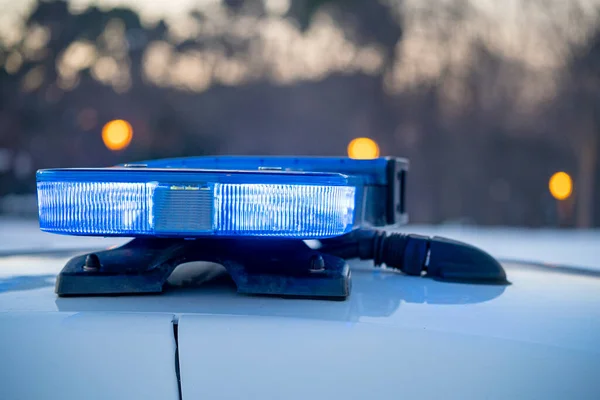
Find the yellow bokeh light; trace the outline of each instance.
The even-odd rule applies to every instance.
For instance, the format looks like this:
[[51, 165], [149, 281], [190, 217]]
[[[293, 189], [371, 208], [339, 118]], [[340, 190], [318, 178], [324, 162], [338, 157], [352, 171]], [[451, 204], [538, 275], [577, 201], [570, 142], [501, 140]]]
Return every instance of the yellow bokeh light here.
[[102, 132], [102, 138], [105, 145], [108, 149], [115, 151], [121, 150], [127, 147], [131, 143], [133, 132], [131, 125], [126, 120], [112, 120], [104, 125]]
[[573, 182], [571, 177], [567, 173], [563, 172], [557, 172], [550, 178], [549, 183], [549, 189], [551, 194], [555, 199], [560, 200], [564, 200], [570, 197], [572, 193], [573, 189]]
[[353, 159], [373, 159], [379, 157], [379, 148], [376, 142], [369, 138], [362, 137], [353, 139], [348, 145], [347, 152], [348, 150], [348, 156]]

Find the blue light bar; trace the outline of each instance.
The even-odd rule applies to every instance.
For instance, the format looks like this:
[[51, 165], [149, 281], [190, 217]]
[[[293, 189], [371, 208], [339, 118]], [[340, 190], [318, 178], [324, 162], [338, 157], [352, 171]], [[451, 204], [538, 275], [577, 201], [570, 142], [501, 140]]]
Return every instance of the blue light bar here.
[[351, 231], [355, 225], [355, 202], [360, 193], [354, 185], [351, 177], [333, 173], [262, 171], [240, 171], [162, 168], [108, 168], [104, 169], [58, 169], [37, 171], [37, 183], [40, 227], [44, 231], [61, 234], [99, 236], [147, 236], [170, 237], [233, 236], [265, 236], [299, 238], [323, 238], [341, 235]]

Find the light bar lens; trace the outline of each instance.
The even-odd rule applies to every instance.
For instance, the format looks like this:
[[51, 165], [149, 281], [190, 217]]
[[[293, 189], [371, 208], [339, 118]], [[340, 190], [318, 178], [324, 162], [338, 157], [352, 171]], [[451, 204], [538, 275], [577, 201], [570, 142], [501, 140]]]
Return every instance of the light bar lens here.
[[343, 186], [274, 185], [252, 184], [216, 184], [215, 189], [215, 230], [225, 235], [233, 235], [241, 233], [260, 236], [280, 236], [327, 237], [345, 233], [352, 224], [354, 203], [354, 188]]
[[236, 183], [166, 184], [155, 182], [106, 182], [38, 181], [39, 220], [41, 229], [49, 232], [78, 235], [127, 236], [181, 236], [188, 237], [218, 235], [223, 236], [270, 236], [300, 238], [314, 238], [338, 236], [350, 231], [353, 226], [356, 188], [352, 186], [285, 184], [240, 184]]
[[156, 185], [148, 183], [137, 183], [117, 182], [111, 183], [89, 182], [37, 182], [40, 228], [45, 231], [81, 235], [152, 234], [148, 204], [152, 196], [153, 189]]

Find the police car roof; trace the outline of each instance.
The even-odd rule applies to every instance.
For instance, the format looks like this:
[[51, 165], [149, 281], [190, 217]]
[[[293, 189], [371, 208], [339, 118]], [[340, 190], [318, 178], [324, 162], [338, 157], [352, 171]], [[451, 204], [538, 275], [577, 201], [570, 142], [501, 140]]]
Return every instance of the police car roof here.
[[600, 391], [600, 383], [593, 374], [600, 368], [600, 277], [591, 269], [572, 269], [538, 264], [504, 263], [511, 286], [483, 286], [439, 282], [372, 267], [367, 262], [352, 262], [353, 292], [346, 301], [301, 300], [239, 295], [221, 267], [208, 264], [182, 265], [171, 278], [171, 285], [163, 295], [137, 296], [56, 298], [53, 279], [73, 252], [58, 252], [0, 257], [0, 353], [3, 373], [0, 377], [0, 398], [180, 398], [216, 398], [511, 398], [595, 398]]

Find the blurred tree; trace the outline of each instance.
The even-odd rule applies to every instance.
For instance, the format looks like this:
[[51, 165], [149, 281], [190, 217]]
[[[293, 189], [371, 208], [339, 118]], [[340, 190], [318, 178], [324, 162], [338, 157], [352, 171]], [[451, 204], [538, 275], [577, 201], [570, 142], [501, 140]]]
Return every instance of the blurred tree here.
[[563, 92], [560, 98], [565, 106], [566, 123], [563, 128], [571, 142], [571, 147], [577, 158], [577, 173], [575, 181], [577, 212], [577, 227], [590, 228], [598, 216], [595, 213], [595, 206], [600, 203], [600, 193], [596, 189], [600, 184], [600, 37], [600, 27], [598, 27], [586, 41], [578, 46], [574, 46], [571, 57], [567, 62], [566, 74], [563, 87]]
[[345, 31], [350, 38], [357, 43], [362, 45], [375, 42], [383, 48], [388, 62], [394, 62], [394, 51], [402, 36], [401, 16], [396, 12], [397, 6], [394, 2], [350, 0], [303, 0], [294, 3], [289, 16], [298, 20], [302, 29], [306, 29], [318, 11], [325, 9], [331, 13], [335, 20]]
[[[33, 170], [44, 167], [101, 166], [140, 159], [207, 154], [282, 154], [343, 155], [350, 139], [365, 136], [375, 139], [384, 155], [404, 155], [411, 159], [409, 202], [412, 221], [429, 223], [460, 222], [538, 226], [553, 222], [553, 201], [547, 191], [547, 178], [558, 169], [578, 171], [575, 178], [580, 226], [592, 222], [594, 181], [599, 182], [598, 59], [600, 34], [593, 35], [583, 46], [569, 41], [560, 23], [547, 29], [558, 50], [566, 43], [572, 53], [563, 67], [555, 67], [544, 81], [540, 70], [499, 48], [493, 40], [499, 33], [489, 26], [480, 37], [469, 36], [477, 23], [486, 27], [492, 22], [484, 17], [477, 2], [466, 0], [413, 2], [410, 14], [403, 1], [317, 0], [280, 1], [228, 0], [198, 8], [171, 24], [161, 21], [150, 27], [136, 12], [125, 8], [104, 9], [94, 7], [72, 14], [64, 1], [39, 1], [24, 22], [23, 36], [16, 44], [0, 47], [0, 193], [34, 191]], [[133, 142], [125, 149], [114, 153], [103, 147], [100, 133], [103, 125], [112, 119], [126, 119], [133, 126]], [[521, 12], [536, 12], [540, 4], [528, 1]], [[556, 84], [556, 93], [542, 97], [546, 83]], [[570, 7], [576, 20], [585, 14], [576, 7]], [[515, 38], [535, 44], [535, 36]], [[558, 19], [552, 10], [547, 19]]]

